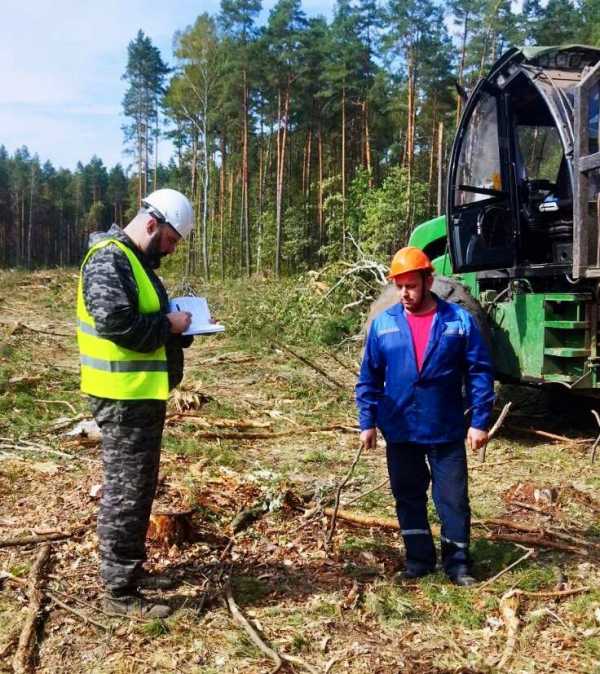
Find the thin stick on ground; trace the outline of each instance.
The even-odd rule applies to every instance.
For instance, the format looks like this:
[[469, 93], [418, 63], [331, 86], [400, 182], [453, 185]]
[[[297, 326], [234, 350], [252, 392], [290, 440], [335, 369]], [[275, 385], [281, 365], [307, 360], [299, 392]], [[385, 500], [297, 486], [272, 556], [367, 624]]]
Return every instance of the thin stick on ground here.
[[372, 493], [377, 491], [389, 483], [389, 478], [386, 477], [383, 481], [379, 483], [374, 487], [343, 504], [345, 508], [355, 503], [364, 498]]
[[265, 643], [254, 628], [244, 616], [239, 609], [233, 597], [231, 586], [227, 583], [225, 589], [225, 593], [227, 604], [233, 618], [237, 624], [241, 626], [254, 644], [260, 651], [274, 662], [274, 668], [270, 670], [270, 674], [274, 674], [281, 669], [283, 662], [279, 654]]
[[510, 590], [501, 597], [499, 608], [501, 616], [505, 624], [507, 634], [505, 647], [498, 665], [498, 669], [504, 668], [513, 656], [517, 643], [517, 637], [520, 624], [518, 613], [520, 603], [518, 590]]
[[[592, 465], [595, 461], [596, 453], [598, 445], [600, 442], [600, 432], [594, 442], [591, 448], [590, 453], [590, 458]], [[590, 410], [597, 423], [600, 427], [600, 416], [596, 410]]]
[[51, 541], [58, 541], [67, 539], [73, 536], [73, 533], [67, 533], [57, 533], [29, 536], [18, 537], [7, 539], [0, 539], [0, 548], [5, 547], [13, 547], [29, 545], [33, 545], [44, 542]]
[[[44, 588], [40, 591], [57, 605], [76, 616], [83, 621], [94, 625], [106, 631], [110, 631], [109, 627], [90, 618], [81, 612], [71, 607], [56, 597], [54, 593]], [[27, 587], [28, 582], [5, 571], [1, 571], [0, 574], [0, 580], [8, 580], [22, 587]], [[81, 602], [82, 601], [77, 598], [60, 591], [56, 591], [66, 598]]]
[[313, 667], [297, 656], [288, 655], [284, 653], [279, 653], [266, 644], [256, 630], [245, 617], [241, 612], [234, 599], [231, 588], [231, 586], [228, 582], [225, 587], [225, 593], [227, 604], [233, 618], [237, 624], [241, 626], [258, 649], [264, 654], [273, 660], [274, 664], [274, 668], [270, 670], [270, 674], [274, 674], [279, 671], [282, 666], [284, 661], [301, 666], [311, 674], [319, 674], [318, 670]]
[[485, 462], [486, 454], [486, 450], [489, 443], [497, 433], [502, 425], [509, 412], [513, 402], [509, 402], [505, 404], [501, 412], [496, 421], [489, 432], [487, 442], [480, 448], [479, 453], [479, 458], [480, 462]]
[[275, 340], [274, 344], [313, 369], [320, 374], [327, 380], [341, 390], [345, 390], [349, 387], [343, 384], [342, 384], [328, 374], [328, 373], [305, 357], [297, 353], [287, 346]]
[[21, 632], [16, 652], [13, 661], [13, 669], [16, 674], [25, 674], [32, 671], [33, 652], [36, 641], [36, 624], [38, 620], [44, 597], [42, 590], [44, 578], [44, 572], [50, 556], [50, 545], [46, 544], [39, 550], [30, 573], [27, 588], [27, 593], [29, 600], [29, 605], [26, 617]]
[[325, 545], [326, 549], [328, 549], [331, 543], [335, 530], [337, 515], [340, 503], [340, 499], [341, 493], [344, 487], [350, 479], [363, 451], [364, 447], [363, 443], [361, 442], [352, 464], [348, 472], [343, 480], [338, 487], [336, 494], [335, 503], [329, 532], [326, 538]]
[[525, 554], [507, 567], [491, 578], [486, 581], [482, 584], [475, 588], [479, 591], [490, 585], [502, 576], [519, 564], [524, 561], [532, 555], [536, 551], [532, 548], [528, 548], [526, 554]]
[[583, 586], [571, 589], [554, 591], [535, 591], [515, 590], [517, 593], [527, 597], [540, 598], [560, 598], [588, 592], [591, 590], [591, 586]]

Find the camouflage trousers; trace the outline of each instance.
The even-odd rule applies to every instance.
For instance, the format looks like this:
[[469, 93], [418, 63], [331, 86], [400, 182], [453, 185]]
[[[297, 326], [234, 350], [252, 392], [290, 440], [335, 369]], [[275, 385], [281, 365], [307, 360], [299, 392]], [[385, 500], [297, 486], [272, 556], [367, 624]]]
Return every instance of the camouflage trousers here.
[[157, 400], [121, 401], [90, 397], [92, 412], [102, 432], [104, 480], [97, 526], [100, 557], [100, 574], [108, 590], [115, 593], [121, 593], [133, 590], [145, 558], [145, 540], [153, 501], [157, 486], [161, 441], [165, 418], [166, 402]]

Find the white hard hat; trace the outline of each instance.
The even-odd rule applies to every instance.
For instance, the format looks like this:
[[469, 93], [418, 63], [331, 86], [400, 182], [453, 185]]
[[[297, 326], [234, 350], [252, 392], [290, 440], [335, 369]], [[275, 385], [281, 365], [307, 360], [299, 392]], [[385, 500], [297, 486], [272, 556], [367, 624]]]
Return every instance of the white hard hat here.
[[152, 215], [156, 216], [158, 220], [166, 222], [177, 231], [182, 238], [186, 238], [193, 228], [194, 218], [193, 210], [190, 202], [186, 196], [176, 190], [168, 188], [165, 188], [154, 191], [142, 200], [142, 204]]

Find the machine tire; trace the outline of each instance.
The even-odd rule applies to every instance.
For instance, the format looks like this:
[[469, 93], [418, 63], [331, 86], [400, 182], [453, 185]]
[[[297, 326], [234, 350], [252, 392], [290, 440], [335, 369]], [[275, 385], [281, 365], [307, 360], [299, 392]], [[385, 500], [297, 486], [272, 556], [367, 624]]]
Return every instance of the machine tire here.
[[435, 275], [432, 289], [434, 293], [443, 299], [451, 303], [455, 303], [463, 307], [473, 315], [486, 342], [490, 345], [492, 340], [492, 334], [488, 316], [477, 299], [471, 294], [468, 287], [453, 278]]
[[[468, 287], [453, 278], [435, 275], [432, 289], [440, 298], [464, 307], [473, 315], [486, 342], [491, 346], [492, 334], [488, 317], [478, 301], [471, 294]], [[389, 284], [382, 292], [378, 299], [373, 302], [364, 328], [365, 339], [368, 332], [373, 318], [386, 309], [398, 302], [398, 296], [394, 284]]]

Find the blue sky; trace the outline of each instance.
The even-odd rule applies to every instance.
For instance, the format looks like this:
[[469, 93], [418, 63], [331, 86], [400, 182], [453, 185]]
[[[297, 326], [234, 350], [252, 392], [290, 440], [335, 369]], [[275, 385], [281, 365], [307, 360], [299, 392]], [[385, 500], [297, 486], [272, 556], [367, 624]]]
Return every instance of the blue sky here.
[[[74, 168], [78, 160], [86, 164], [95, 153], [110, 167], [119, 162], [126, 166], [130, 161], [123, 153], [121, 104], [126, 84], [120, 79], [126, 66], [127, 46], [141, 28], [161, 51], [163, 58], [170, 63], [172, 58], [172, 41], [175, 31], [185, 29], [201, 12], [218, 13], [220, 0], [90, 0], [86, 2], [73, 0], [3, 0], [0, 27], [0, 62], [2, 69], [0, 92], [0, 141], [11, 154], [20, 146], [27, 145], [30, 151], [38, 154], [42, 162], [49, 160], [57, 167]], [[308, 15], [323, 14], [330, 15], [334, 0], [303, 0], [302, 5]], [[159, 148], [159, 159], [165, 163], [171, 150], [164, 141]], [[275, 4], [275, 0], [263, 0], [264, 14]]]

